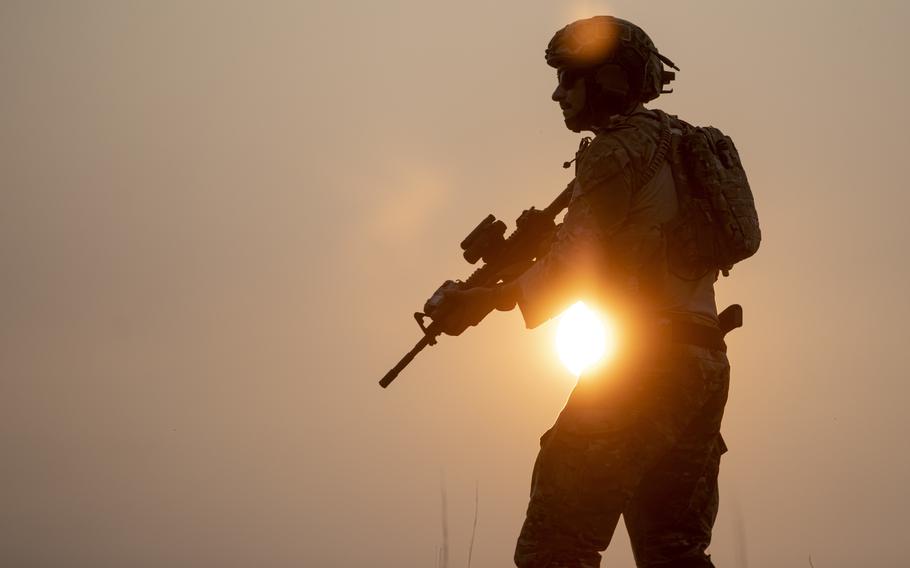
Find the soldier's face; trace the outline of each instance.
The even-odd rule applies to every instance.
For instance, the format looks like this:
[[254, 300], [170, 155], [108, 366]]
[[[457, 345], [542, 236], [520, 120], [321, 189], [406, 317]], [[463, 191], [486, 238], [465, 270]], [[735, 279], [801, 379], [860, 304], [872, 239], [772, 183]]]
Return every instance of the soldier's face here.
[[566, 126], [575, 131], [580, 131], [585, 125], [581, 124], [586, 104], [586, 89], [584, 77], [561, 69], [558, 73], [558, 84], [551, 97], [561, 107]]

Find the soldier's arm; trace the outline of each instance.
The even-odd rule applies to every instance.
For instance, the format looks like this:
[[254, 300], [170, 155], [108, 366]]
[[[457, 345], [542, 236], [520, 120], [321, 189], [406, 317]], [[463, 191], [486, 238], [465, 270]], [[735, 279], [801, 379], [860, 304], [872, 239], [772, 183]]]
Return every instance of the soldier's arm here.
[[520, 277], [502, 291], [500, 304], [517, 303], [522, 313], [527, 328], [533, 328], [558, 314], [592, 287], [598, 285], [597, 280], [603, 276], [604, 244], [622, 225], [629, 213], [633, 186], [630, 168], [631, 157], [624, 146], [610, 136], [601, 136], [594, 140], [580, 164], [576, 177], [576, 185], [565, 218], [548, 252]]

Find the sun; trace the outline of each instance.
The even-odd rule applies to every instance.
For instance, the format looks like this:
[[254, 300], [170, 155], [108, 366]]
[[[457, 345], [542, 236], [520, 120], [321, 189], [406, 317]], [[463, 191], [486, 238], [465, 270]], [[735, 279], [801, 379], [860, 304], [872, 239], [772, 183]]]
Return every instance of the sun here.
[[577, 377], [607, 355], [612, 354], [615, 347], [615, 337], [613, 327], [596, 313], [586, 306], [583, 302], [579, 301], [570, 307], [560, 316], [556, 334], [556, 348], [560, 359], [573, 375]]

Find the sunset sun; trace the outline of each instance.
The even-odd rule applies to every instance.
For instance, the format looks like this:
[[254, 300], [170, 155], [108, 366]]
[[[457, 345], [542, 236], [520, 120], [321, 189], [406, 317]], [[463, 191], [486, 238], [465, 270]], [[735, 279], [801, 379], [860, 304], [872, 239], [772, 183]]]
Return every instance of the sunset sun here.
[[597, 314], [580, 301], [569, 308], [560, 316], [556, 334], [556, 348], [560, 359], [573, 375], [577, 377], [586, 370], [605, 357], [612, 353], [615, 344], [614, 329]]

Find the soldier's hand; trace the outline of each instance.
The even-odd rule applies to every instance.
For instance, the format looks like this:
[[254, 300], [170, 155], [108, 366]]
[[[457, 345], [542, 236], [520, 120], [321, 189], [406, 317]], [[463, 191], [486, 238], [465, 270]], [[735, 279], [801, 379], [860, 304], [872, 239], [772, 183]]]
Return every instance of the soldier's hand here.
[[461, 334], [468, 328], [476, 325], [497, 306], [497, 299], [494, 289], [481, 287], [476, 287], [465, 290], [450, 290], [444, 291], [442, 300], [432, 314], [434, 324], [438, 326], [444, 334], [456, 336]]

